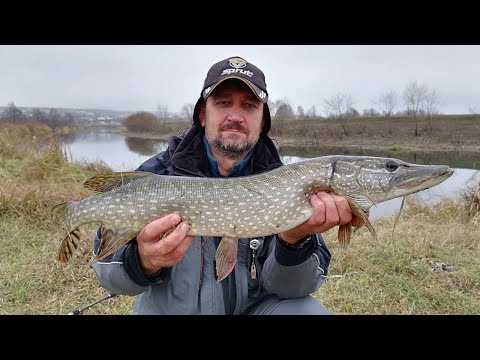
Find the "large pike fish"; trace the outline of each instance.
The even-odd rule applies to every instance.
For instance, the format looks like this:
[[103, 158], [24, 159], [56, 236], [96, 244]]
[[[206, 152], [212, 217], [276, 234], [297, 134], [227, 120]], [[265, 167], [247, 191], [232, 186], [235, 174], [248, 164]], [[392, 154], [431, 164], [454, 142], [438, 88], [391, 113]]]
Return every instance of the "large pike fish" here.
[[[435, 186], [450, 177], [454, 173], [450, 167], [441, 165], [416, 165], [392, 158], [335, 155], [314, 158], [291, 164], [261, 174], [232, 178], [216, 178], [184, 177], [160, 175], [144, 172], [127, 172], [99, 175], [85, 181], [84, 186], [97, 193], [78, 202], [65, 202], [54, 207], [55, 212], [61, 215], [68, 234], [62, 241], [58, 257], [59, 262], [67, 262], [76, 248], [79, 238], [78, 231], [80, 226], [90, 223], [100, 223], [103, 227], [100, 249], [94, 260], [99, 260], [110, 255], [137, 235], [146, 224], [168, 213], [177, 212], [192, 226], [188, 235], [217, 236], [223, 237], [216, 253], [217, 277], [220, 282], [232, 271], [236, 263], [238, 240], [242, 238], [260, 237], [279, 233], [293, 228], [308, 220], [312, 212], [308, 197], [320, 190], [329, 191], [346, 197], [354, 213], [362, 220], [360, 225], [365, 225], [376, 238], [376, 233], [365, 214], [372, 206], [394, 198], [401, 197]], [[338, 239], [343, 248], [349, 244], [352, 231], [351, 223], [339, 227]]]

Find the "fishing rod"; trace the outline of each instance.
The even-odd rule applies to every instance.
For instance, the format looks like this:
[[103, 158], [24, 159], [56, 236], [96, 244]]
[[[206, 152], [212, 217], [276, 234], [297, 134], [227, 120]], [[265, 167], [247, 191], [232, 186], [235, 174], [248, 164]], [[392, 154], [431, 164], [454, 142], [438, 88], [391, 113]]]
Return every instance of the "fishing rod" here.
[[68, 315], [78, 315], [82, 313], [84, 311], [103, 301], [108, 299], [117, 296], [117, 294], [110, 293], [98, 300], [81, 308], [75, 310], [67, 314]]

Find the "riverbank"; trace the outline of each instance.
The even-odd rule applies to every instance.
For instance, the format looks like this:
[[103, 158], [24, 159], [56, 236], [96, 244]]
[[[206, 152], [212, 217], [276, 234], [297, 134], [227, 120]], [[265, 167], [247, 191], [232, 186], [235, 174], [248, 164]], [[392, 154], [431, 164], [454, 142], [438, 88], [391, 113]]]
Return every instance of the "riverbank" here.
[[[300, 120], [273, 120], [270, 136], [275, 139], [281, 148], [327, 149], [332, 148], [344, 149], [351, 152], [355, 151], [384, 152], [416, 152], [437, 151], [480, 153], [480, 115], [437, 115], [433, 119], [406, 117], [391, 117], [387, 118], [377, 117], [356, 118], [340, 120], [330, 119]], [[163, 126], [164, 131], [139, 133], [131, 133], [122, 128], [116, 130], [120, 134], [131, 137], [167, 140], [172, 135], [177, 134], [190, 127], [190, 122], [186, 121], [168, 123]]]
[[[270, 135], [277, 144], [282, 155], [312, 157], [336, 154], [351, 155], [396, 157], [408, 162], [424, 164], [430, 164], [434, 163], [469, 169], [480, 169], [480, 116], [471, 115], [444, 115], [429, 121], [425, 119], [417, 120], [403, 117], [379, 118], [365, 118], [342, 120], [274, 120]], [[127, 132], [123, 129], [116, 129], [118, 133], [131, 138], [153, 139], [167, 141], [170, 136], [177, 134], [190, 127], [190, 122], [170, 123], [170, 129], [176, 130], [165, 133], [158, 132], [136, 133]]]
[[[431, 209], [408, 203], [392, 233], [395, 219], [391, 217], [372, 222], [380, 239], [376, 242], [366, 229], [361, 229], [353, 235], [351, 246], [345, 251], [341, 250], [336, 239], [336, 229], [324, 234], [333, 255], [328, 280], [314, 295], [320, 299], [336, 314], [480, 314], [480, 214], [478, 208], [469, 215], [470, 204], [478, 204], [478, 199], [470, 202], [444, 202]], [[82, 185], [84, 180], [106, 170], [98, 164], [72, 164], [67, 161], [61, 148], [48, 128], [19, 127], [6, 129], [0, 126], [0, 175], [2, 182], [0, 193], [0, 256], [0, 314], [65, 314], [103, 297], [107, 292], [99, 286], [90, 264], [92, 259], [92, 239], [96, 226], [81, 227], [81, 242], [71, 261], [64, 266], [55, 261], [59, 246], [65, 234], [63, 227], [50, 211], [53, 206], [63, 201], [78, 200], [90, 194]], [[120, 296], [100, 303], [85, 313], [91, 314], [132, 314], [133, 297]]]

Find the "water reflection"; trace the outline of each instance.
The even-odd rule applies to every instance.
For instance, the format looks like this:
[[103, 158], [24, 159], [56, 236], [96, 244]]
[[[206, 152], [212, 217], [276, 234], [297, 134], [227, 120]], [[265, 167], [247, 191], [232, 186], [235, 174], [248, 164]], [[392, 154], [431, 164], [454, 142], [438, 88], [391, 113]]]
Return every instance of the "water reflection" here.
[[162, 140], [132, 137], [125, 137], [125, 142], [129, 150], [138, 154], [143, 155], [150, 156], [166, 150], [168, 143]]
[[76, 132], [66, 134], [62, 136], [62, 142], [65, 144], [72, 144], [76, 142], [100, 143], [105, 142], [109, 142], [116, 141], [120, 137], [124, 137], [113, 133], [108, 132], [103, 129], [99, 129], [98, 131], [94, 131]]

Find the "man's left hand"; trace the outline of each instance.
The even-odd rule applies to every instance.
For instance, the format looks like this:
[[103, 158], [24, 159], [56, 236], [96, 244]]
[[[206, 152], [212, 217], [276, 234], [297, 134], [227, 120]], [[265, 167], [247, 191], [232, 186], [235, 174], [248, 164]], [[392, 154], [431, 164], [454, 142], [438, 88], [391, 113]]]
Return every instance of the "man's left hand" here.
[[287, 243], [294, 244], [307, 235], [317, 233], [322, 233], [338, 225], [344, 225], [350, 223], [355, 227], [361, 224], [361, 219], [354, 215], [346, 198], [336, 194], [320, 191], [310, 196], [310, 202], [313, 208], [312, 216], [305, 222], [294, 228], [280, 234], [281, 238]]

